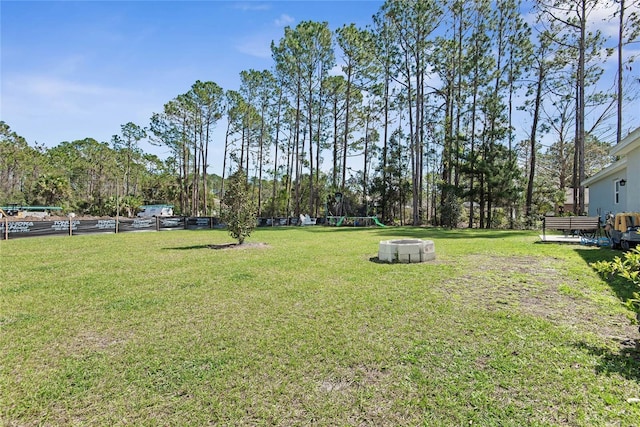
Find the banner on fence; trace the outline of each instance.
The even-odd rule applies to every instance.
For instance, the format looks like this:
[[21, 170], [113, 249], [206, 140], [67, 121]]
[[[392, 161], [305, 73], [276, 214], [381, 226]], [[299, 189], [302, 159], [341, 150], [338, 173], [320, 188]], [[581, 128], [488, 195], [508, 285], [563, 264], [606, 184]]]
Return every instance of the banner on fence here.
[[[100, 233], [138, 232], [145, 231], [194, 230], [219, 229], [225, 228], [225, 224], [220, 222], [220, 218], [212, 217], [155, 217], [153, 218], [110, 218], [83, 220], [82, 219], [43, 221], [8, 221], [6, 217], [0, 220], [0, 240], [27, 237], [32, 237], [74, 235], [84, 235]], [[259, 218], [256, 226], [265, 227], [299, 225], [299, 218], [291, 218], [275, 217], [273, 218]]]
[[120, 219], [118, 222], [118, 232], [128, 232], [151, 231], [155, 231], [157, 230], [155, 218], [137, 218], [135, 219]]
[[[7, 235], [12, 238], [15, 237], [37, 237], [55, 235], [70, 235], [70, 222], [67, 220], [58, 220], [56, 221], [19, 221], [3, 222], [0, 226], [0, 232], [3, 236]], [[75, 220], [71, 221], [72, 232], [76, 230], [79, 224], [79, 220]], [[7, 230], [4, 229], [8, 226]]]
[[208, 229], [212, 228], [211, 223], [211, 218], [207, 217], [191, 217], [186, 219], [186, 228], [192, 230], [204, 229]]
[[185, 229], [185, 217], [159, 217], [158, 220], [158, 230], [168, 230]]
[[83, 235], [87, 234], [104, 233], [115, 233], [116, 227], [116, 219], [100, 219], [98, 220], [77, 220], [78, 224], [74, 228], [72, 231], [72, 234]]

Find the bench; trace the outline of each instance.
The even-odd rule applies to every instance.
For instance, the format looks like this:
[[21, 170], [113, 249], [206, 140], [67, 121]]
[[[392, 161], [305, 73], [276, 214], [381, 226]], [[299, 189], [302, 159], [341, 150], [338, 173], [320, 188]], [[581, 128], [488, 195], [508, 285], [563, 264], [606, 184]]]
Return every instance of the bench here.
[[563, 231], [566, 235], [570, 233], [573, 234], [577, 233], [580, 236], [595, 238], [600, 228], [600, 217], [575, 216], [561, 217], [549, 216], [545, 216], [543, 222], [543, 238], [546, 237], [546, 229], [559, 230]]

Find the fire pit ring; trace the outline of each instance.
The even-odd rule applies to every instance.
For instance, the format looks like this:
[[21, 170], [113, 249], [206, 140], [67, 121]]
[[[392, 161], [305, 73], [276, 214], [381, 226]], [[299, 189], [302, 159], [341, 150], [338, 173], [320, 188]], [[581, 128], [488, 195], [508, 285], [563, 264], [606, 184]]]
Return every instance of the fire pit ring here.
[[430, 240], [412, 239], [399, 239], [393, 240], [380, 241], [378, 256], [378, 260], [382, 262], [395, 263], [419, 263], [429, 261], [435, 259], [435, 246], [434, 242]]

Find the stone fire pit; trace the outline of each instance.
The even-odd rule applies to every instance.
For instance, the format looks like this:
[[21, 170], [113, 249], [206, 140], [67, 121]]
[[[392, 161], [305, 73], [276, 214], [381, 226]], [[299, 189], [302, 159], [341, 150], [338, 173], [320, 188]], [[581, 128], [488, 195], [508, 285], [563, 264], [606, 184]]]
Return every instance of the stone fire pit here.
[[403, 263], [417, 263], [429, 261], [435, 259], [435, 246], [434, 242], [430, 240], [410, 239], [400, 239], [398, 240], [392, 240], [380, 241], [378, 256], [378, 261], [392, 263], [396, 262]]

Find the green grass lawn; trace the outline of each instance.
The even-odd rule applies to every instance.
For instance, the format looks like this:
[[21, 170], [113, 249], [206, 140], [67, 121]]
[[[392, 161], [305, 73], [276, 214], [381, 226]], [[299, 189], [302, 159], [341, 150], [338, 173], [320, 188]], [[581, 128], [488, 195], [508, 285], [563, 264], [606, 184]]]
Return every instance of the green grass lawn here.
[[[639, 337], [630, 312], [620, 302], [630, 296], [630, 287], [603, 282], [587, 263], [616, 255], [612, 250], [539, 243], [535, 232], [453, 231], [419, 228], [386, 228], [364, 229], [310, 227], [290, 229], [258, 229], [246, 242], [264, 242], [268, 246], [216, 251], [208, 246], [232, 241], [224, 231], [185, 231], [23, 239], [0, 242], [0, 425], [229, 425], [405, 426], [640, 425], [640, 404], [626, 401], [640, 396], [640, 364], [628, 340]], [[376, 262], [378, 241], [401, 237], [431, 238], [436, 243], [437, 261], [421, 264], [383, 264]]]

